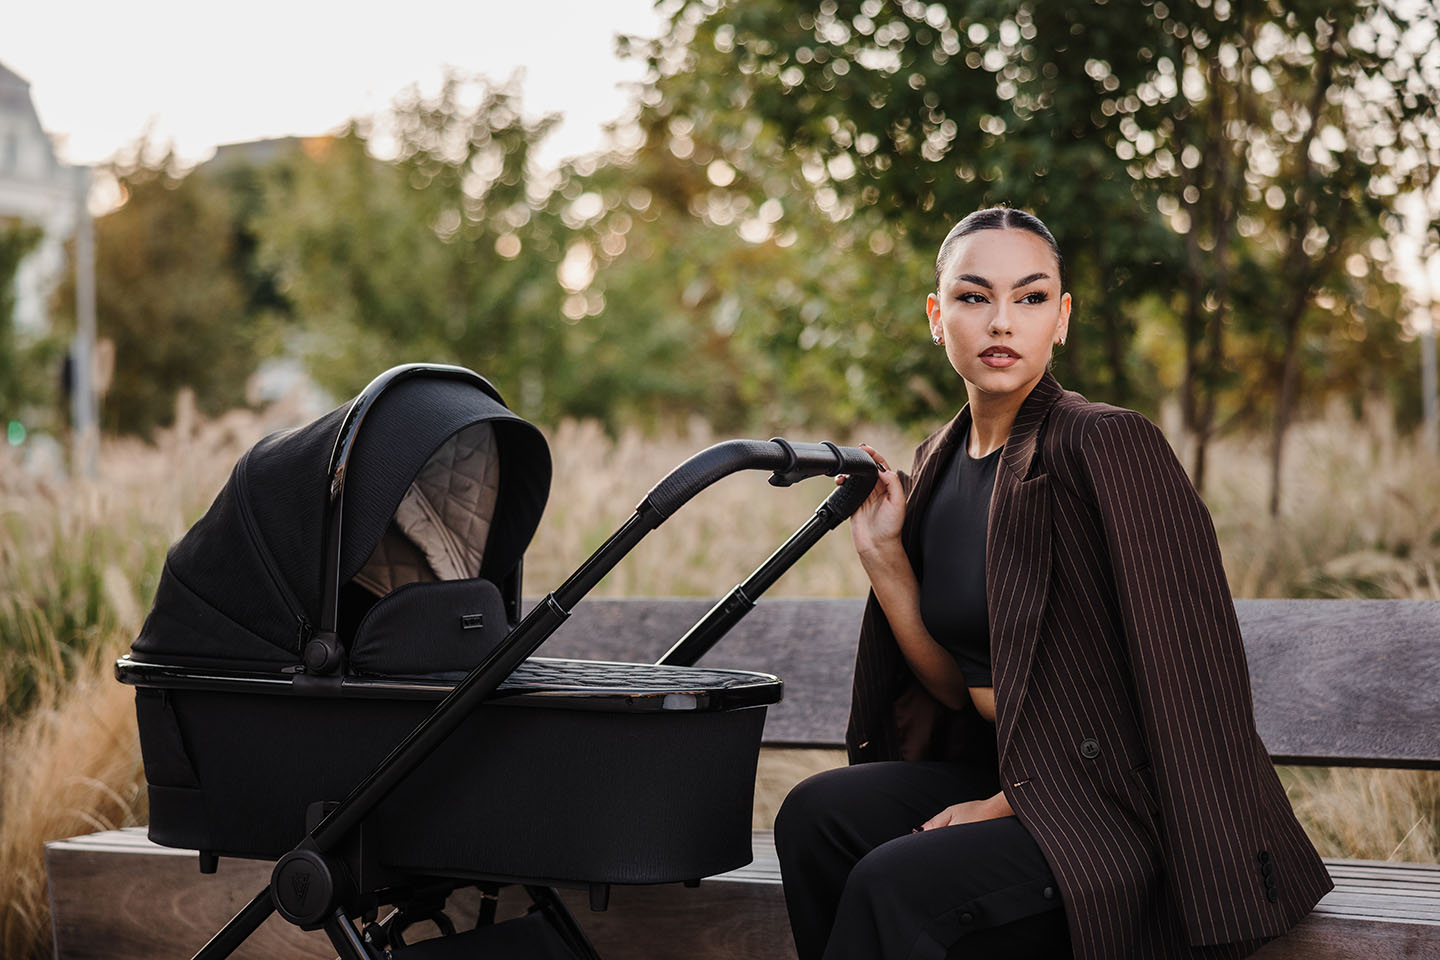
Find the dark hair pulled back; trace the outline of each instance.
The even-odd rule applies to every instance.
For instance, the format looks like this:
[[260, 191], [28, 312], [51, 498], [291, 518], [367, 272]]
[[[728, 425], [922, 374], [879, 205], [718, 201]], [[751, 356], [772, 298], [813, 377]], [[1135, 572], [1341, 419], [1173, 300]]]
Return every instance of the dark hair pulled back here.
[[1056, 240], [1046, 226], [1032, 214], [1016, 208], [997, 206], [977, 210], [966, 216], [951, 229], [942, 243], [937, 254], [935, 270], [935, 285], [938, 293], [944, 267], [951, 255], [956, 244], [964, 237], [983, 230], [1011, 228], [1027, 230], [1043, 239], [1049, 246], [1056, 260], [1062, 292], [1065, 288], [1065, 271], [1064, 262]]

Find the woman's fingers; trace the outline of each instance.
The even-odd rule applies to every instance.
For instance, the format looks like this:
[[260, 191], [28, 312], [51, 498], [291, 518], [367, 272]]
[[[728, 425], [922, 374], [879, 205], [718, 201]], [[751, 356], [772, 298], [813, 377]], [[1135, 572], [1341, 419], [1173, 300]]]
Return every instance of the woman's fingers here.
[[859, 443], [859, 448], [865, 451], [879, 466], [882, 473], [890, 471], [889, 463], [872, 447], [865, 443]]

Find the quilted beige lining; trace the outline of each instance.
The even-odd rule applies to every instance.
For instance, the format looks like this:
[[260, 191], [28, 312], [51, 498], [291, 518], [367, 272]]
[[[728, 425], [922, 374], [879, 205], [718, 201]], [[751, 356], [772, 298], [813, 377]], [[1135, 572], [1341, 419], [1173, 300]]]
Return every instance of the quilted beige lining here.
[[407, 490], [390, 526], [354, 581], [381, 597], [410, 582], [475, 578], [479, 573], [498, 492], [499, 466], [494, 430], [490, 423], [478, 423], [460, 430], [435, 451]]

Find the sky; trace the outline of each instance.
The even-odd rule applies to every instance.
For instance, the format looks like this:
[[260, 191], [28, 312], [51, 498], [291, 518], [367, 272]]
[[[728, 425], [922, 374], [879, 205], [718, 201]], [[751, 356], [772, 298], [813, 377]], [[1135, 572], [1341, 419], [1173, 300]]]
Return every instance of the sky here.
[[[336, 130], [352, 117], [378, 114], [410, 85], [434, 92], [446, 65], [502, 83], [521, 69], [522, 104], [531, 117], [559, 111], [565, 119], [543, 144], [537, 158], [543, 166], [602, 147], [602, 125], [625, 115], [633, 97], [628, 87], [643, 78], [643, 65], [615, 56], [615, 35], [656, 36], [662, 19], [650, 0], [353, 0], [343, 3], [314, 0], [248, 0], [243, 4], [220, 4], [194, 0], [130, 0], [126, 2], [11, 0], [0, 19], [0, 62], [27, 79], [42, 125], [55, 138], [63, 161], [79, 164], [102, 163], [146, 135], [159, 146], [171, 142], [183, 163], [207, 160], [217, 144], [292, 135], [316, 135]], [[1412, 288], [1424, 284], [1422, 265], [1415, 262], [1400, 265]], [[1440, 294], [1440, 257], [1430, 264], [1429, 299]], [[92, 210], [107, 206], [104, 196], [92, 196]], [[1403, 262], [1411, 253], [1403, 240], [1397, 253]]]
[[614, 55], [616, 33], [654, 37], [662, 21], [649, 0], [426, 0], [323, 2], [316, 0], [248, 0], [243, 5], [171, 0], [130, 0], [126, 2], [11, 0], [0, 19], [0, 62], [29, 81], [42, 126], [55, 138], [63, 161], [80, 164], [102, 163], [147, 134], [158, 143], [172, 142], [182, 162], [202, 162], [219, 143], [331, 132], [352, 117], [379, 113], [410, 84], [434, 92], [446, 65], [502, 82], [523, 69], [522, 102], [528, 115], [560, 111], [566, 119], [541, 148], [542, 164], [589, 152], [602, 146], [602, 124], [622, 117], [633, 97], [624, 87], [642, 79], [643, 66]]

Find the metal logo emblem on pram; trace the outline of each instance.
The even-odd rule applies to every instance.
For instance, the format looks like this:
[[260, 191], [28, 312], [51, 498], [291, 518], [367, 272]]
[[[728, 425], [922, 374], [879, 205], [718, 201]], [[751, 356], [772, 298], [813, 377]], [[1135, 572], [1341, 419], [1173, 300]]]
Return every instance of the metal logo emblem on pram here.
[[[692, 882], [750, 862], [749, 821], [765, 707], [780, 700], [781, 682], [767, 673], [694, 668], [693, 664], [799, 556], [858, 507], [874, 485], [876, 466], [861, 449], [735, 439], [701, 451], [658, 482], [622, 527], [561, 585], [521, 618], [521, 562], [548, 497], [552, 462], [540, 431], [511, 412], [489, 381], [461, 367], [412, 363], [387, 370], [353, 400], [309, 425], [266, 437], [243, 455], [210, 510], [171, 548], [150, 615], [116, 675], [135, 688], [154, 842], [200, 851], [201, 872], [214, 872], [220, 856], [277, 860], [270, 884], [196, 955], [207, 960], [227, 957], [274, 911], [305, 929], [323, 928], [343, 959], [505, 956], [595, 957], [594, 951], [552, 887], [588, 885], [593, 908], [603, 908], [610, 884]], [[531, 657], [588, 591], [647, 534], [706, 486], [739, 469], [768, 469], [779, 486], [815, 475], [850, 475], [795, 535], [652, 666]], [[441, 911], [449, 890], [522, 883], [537, 908], [525, 917], [457, 933]], [[445, 936], [407, 946], [401, 934], [416, 917], [438, 919]], [[375, 911], [386, 903], [398, 908], [383, 921]]]

